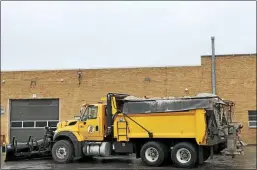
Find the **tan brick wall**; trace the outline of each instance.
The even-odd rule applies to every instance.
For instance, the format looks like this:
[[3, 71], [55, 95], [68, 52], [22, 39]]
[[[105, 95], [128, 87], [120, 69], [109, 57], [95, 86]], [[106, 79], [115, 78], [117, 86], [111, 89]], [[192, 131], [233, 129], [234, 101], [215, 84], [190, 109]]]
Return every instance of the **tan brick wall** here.
[[[8, 99], [27, 98], [32, 98], [32, 94], [37, 94], [41, 98], [59, 98], [61, 107], [61, 120], [72, 119], [74, 115], [78, 115], [81, 104], [87, 102], [98, 102], [102, 96], [109, 92], [114, 92], [127, 93], [139, 96], [169, 96], [167, 95], [178, 96], [185, 95], [184, 89], [188, 87], [190, 95], [194, 95], [201, 92], [211, 92], [211, 57], [202, 57], [202, 62], [201, 66], [171, 67], [149, 68], [104, 69], [96, 69], [82, 70], [82, 80], [80, 85], [78, 85], [77, 70], [45, 71], [4, 72], [1, 73], [1, 80], [6, 80], [1, 85], [1, 104], [8, 109], [8, 103]], [[256, 143], [256, 129], [249, 129], [247, 123], [248, 119], [247, 110], [252, 109], [256, 109], [256, 55], [251, 56], [221, 56], [216, 57], [217, 77], [217, 93], [223, 97], [236, 101], [236, 120], [244, 123], [244, 139], [250, 143]], [[6, 134], [8, 125], [8, 111], [1, 117], [1, 124], [2, 134]], [[37, 84], [35, 88], [30, 87], [31, 80], [35, 80]], [[149, 77], [152, 81], [145, 81], [145, 77]]]

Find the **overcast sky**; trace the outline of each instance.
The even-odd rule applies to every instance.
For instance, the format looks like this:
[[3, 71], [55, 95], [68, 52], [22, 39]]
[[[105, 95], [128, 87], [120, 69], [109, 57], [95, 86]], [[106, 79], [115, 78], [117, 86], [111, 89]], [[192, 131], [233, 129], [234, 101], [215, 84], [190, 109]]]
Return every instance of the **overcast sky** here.
[[200, 55], [211, 55], [211, 35], [216, 37], [216, 54], [256, 53], [256, 2], [154, 2], [101, 2], [71, 1], [69, 2], [1, 2], [1, 70], [30, 70], [90, 68], [124, 67], [169, 66], [200, 65]]

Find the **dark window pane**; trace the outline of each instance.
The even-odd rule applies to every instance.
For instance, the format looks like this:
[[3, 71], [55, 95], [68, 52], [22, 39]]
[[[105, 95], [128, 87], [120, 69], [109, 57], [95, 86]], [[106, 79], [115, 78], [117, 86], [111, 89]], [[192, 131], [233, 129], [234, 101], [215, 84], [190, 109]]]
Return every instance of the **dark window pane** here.
[[23, 122], [23, 127], [34, 127], [34, 121], [30, 122]]
[[249, 126], [252, 127], [256, 127], [256, 121], [251, 121], [253, 122], [249, 122]]
[[249, 121], [256, 121], [256, 117], [257, 117], [256, 115], [249, 115]]
[[257, 114], [256, 110], [249, 110], [248, 113], [249, 116], [256, 116]]
[[88, 111], [87, 109], [88, 114], [87, 115], [88, 119], [96, 119], [97, 117], [98, 111], [98, 107], [96, 106], [91, 106], [93, 107], [88, 107]]
[[36, 127], [46, 127], [47, 126], [47, 122], [46, 121], [42, 122], [38, 122], [40, 121], [36, 122]]
[[22, 127], [22, 122], [11, 122], [11, 127]]
[[58, 122], [60, 121], [49, 121], [48, 124], [49, 127], [56, 127]]

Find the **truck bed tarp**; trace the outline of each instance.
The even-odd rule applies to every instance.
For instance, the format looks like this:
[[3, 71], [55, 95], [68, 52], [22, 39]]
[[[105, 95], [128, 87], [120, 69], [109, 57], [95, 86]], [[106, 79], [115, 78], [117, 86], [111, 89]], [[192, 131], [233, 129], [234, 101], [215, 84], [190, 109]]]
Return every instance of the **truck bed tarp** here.
[[183, 111], [199, 109], [213, 109], [214, 104], [217, 103], [224, 103], [220, 100], [216, 98], [210, 98], [206, 99], [178, 99], [166, 100], [168, 99], [161, 100], [163, 99], [157, 100], [128, 100], [124, 102], [123, 109], [123, 113], [127, 114], [144, 113], [173, 112]]

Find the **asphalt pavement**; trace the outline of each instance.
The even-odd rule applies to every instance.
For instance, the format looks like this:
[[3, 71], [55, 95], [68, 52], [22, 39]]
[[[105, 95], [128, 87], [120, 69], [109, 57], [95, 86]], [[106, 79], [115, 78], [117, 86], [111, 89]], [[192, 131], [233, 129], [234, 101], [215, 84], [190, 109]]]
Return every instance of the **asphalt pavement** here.
[[[162, 167], [155, 168], [151, 168], [143, 164], [140, 159], [135, 159], [134, 154], [129, 156], [116, 157], [108, 158], [94, 158], [93, 160], [82, 162], [76, 162], [68, 164], [58, 164], [54, 163], [51, 159], [41, 160], [26, 160], [14, 162], [4, 162], [2, 156], [1, 165], [1, 169], [63, 169], [67, 170], [74, 169], [114, 169], [177, 169], [173, 164], [168, 164]], [[249, 146], [245, 148], [245, 155], [236, 156], [235, 158], [227, 157], [219, 155], [220, 156], [214, 156], [213, 160], [208, 160], [197, 168], [194, 169], [210, 169], [208, 168], [215, 169], [256, 169], [256, 146]]]

